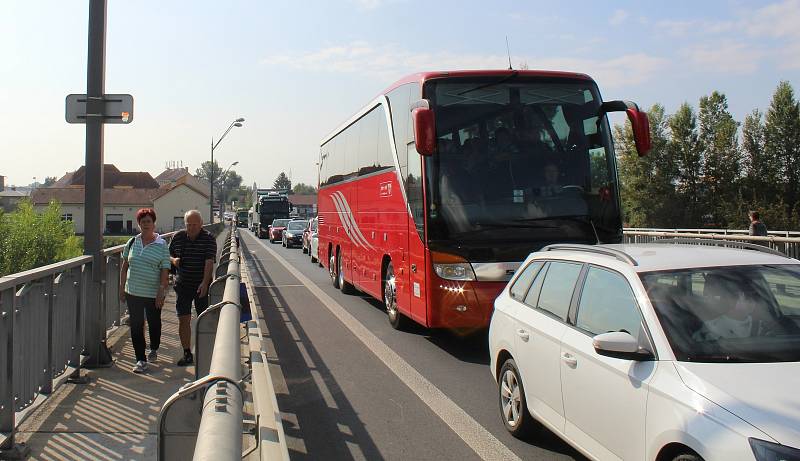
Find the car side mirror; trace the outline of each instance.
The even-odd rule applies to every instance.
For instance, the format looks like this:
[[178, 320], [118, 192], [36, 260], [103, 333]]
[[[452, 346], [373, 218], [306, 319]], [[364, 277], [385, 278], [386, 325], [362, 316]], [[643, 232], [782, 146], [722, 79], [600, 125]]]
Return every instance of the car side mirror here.
[[640, 347], [639, 342], [630, 334], [621, 330], [620, 332], [610, 332], [597, 335], [593, 337], [593, 345], [596, 352], [600, 355], [627, 360], [642, 361], [651, 360], [654, 356], [652, 352], [644, 348]]
[[630, 120], [634, 136], [635, 145], [639, 156], [642, 157], [646, 155], [651, 148], [651, 141], [649, 121], [646, 113], [640, 110], [634, 102], [618, 100], [616, 101], [609, 101], [602, 103], [599, 115], [601, 117], [609, 112], [620, 112], [624, 111]]
[[419, 154], [425, 156], [429, 156], [435, 153], [436, 146], [435, 120], [433, 111], [429, 107], [427, 100], [423, 99], [415, 104], [412, 109], [412, 120], [413, 124], [416, 149]]

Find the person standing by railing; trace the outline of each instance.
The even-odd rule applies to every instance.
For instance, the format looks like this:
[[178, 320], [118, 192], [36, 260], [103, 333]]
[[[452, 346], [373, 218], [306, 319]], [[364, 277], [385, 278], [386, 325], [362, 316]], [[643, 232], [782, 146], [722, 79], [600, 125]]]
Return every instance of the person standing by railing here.
[[[144, 208], [137, 211], [136, 218], [141, 233], [128, 241], [122, 253], [122, 266], [120, 272], [120, 299], [127, 301], [130, 319], [130, 332], [137, 363], [133, 369], [133, 373], [144, 373], [148, 368], [148, 361], [155, 361], [160, 343], [162, 323], [160, 317], [166, 294], [168, 283], [168, 275], [171, 263], [167, 242], [155, 232], [156, 212], [151, 208]], [[148, 354], [145, 349], [144, 325], [145, 315], [148, 323], [150, 342], [150, 350]]]
[[754, 210], [750, 210], [748, 214], [751, 222], [749, 229], [749, 235], [754, 236], [768, 236], [767, 229], [765, 225], [760, 219], [759, 212]]
[[196, 210], [190, 210], [184, 215], [185, 229], [176, 233], [169, 245], [169, 250], [172, 262], [178, 269], [177, 281], [175, 285], [175, 291], [177, 296], [176, 307], [179, 323], [179, 337], [185, 354], [177, 361], [177, 366], [185, 366], [193, 364], [193, 355], [191, 351], [191, 311], [193, 303], [198, 317], [208, 306], [208, 290], [212, 280], [213, 266], [216, 259], [217, 247], [216, 240], [210, 232], [202, 228], [203, 222], [201, 214]]

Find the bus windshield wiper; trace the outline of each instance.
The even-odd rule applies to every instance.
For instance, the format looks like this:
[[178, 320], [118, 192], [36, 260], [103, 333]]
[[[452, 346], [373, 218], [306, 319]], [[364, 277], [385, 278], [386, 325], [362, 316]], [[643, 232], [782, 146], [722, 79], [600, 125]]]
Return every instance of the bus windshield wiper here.
[[457, 93], [458, 96], [461, 96], [467, 93], [494, 86], [501, 84], [517, 76], [519, 71], [514, 70], [511, 74], [500, 79], [498, 81], [485, 83], [469, 89]]

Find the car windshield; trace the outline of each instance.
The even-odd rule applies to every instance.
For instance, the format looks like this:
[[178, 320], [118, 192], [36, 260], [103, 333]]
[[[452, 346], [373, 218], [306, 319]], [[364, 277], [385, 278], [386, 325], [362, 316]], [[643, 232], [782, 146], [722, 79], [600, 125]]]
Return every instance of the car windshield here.
[[642, 273], [641, 278], [670, 344], [678, 360], [696, 362], [773, 362], [800, 361], [800, 265], [751, 266], [721, 267]]
[[277, 219], [272, 222], [272, 227], [286, 227], [286, 226], [289, 221], [288, 219]]
[[593, 82], [585, 80], [515, 77], [508, 77], [500, 81], [483, 79], [456, 79], [437, 81], [428, 92], [436, 117], [438, 153], [426, 159], [431, 213], [427, 216], [432, 240], [505, 240], [512, 238], [547, 241], [574, 240], [613, 242], [620, 234], [621, 224], [615, 189], [615, 160], [606, 120], [598, 118], [601, 101]]
[[304, 230], [307, 226], [307, 221], [292, 221], [288, 223], [288, 228], [286, 228], [290, 231], [300, 231]]

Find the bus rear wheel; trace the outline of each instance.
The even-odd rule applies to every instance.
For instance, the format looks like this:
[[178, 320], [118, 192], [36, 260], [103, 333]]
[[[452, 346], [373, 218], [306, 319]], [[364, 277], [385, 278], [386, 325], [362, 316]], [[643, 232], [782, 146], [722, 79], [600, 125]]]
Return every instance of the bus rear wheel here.
[[328, 267], [330, 276], [332, 281], [332, 285], [336, 288], [339, 288], [338, 282], [339, 282], [338, 274], [336, 272], [337, 265], [337, 261], [336, 254], [331, 250], [329, 258], [329, 265]]
[[393, 265], [390, 261], [386, 268], [384, 284], [384, 291], [383, 298], [389, 322], [392, 327], [397, 330], [402, 330], [406, 328], [408, 320], [398, 309], [396, 299], [396, 280], [393, 269]]
[[341, 254], [339, 254], [337, 267], [338, 285], [342, 293], [347, 294], [354, 294], [355, 290], [353, 285], [345, 280], [344, 275], [342, 268], [342, 259]]

